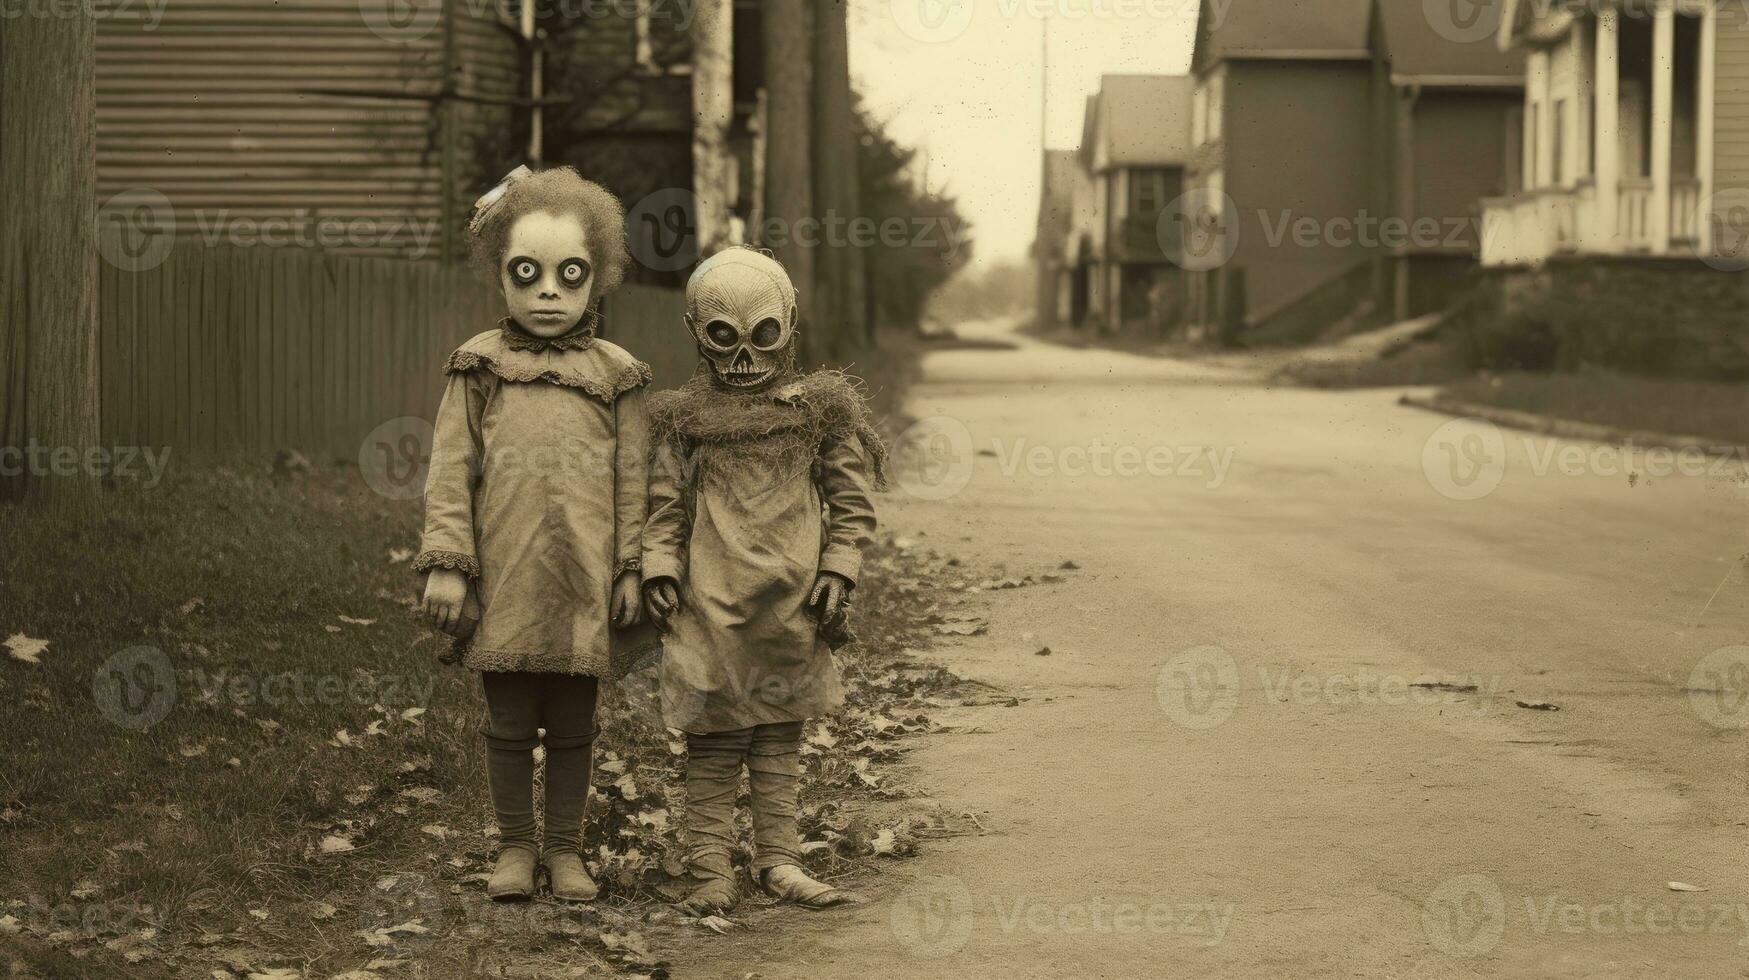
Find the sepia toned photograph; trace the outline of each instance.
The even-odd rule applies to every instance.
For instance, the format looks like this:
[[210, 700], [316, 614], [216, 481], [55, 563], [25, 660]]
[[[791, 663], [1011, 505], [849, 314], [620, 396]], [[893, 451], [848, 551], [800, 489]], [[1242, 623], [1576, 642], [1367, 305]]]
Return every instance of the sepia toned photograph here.
[[0, 977], [22, 980], [928, 980], [1064, 978], [1682, 980], [1749, 976], [1749, 0], [0, 0]]

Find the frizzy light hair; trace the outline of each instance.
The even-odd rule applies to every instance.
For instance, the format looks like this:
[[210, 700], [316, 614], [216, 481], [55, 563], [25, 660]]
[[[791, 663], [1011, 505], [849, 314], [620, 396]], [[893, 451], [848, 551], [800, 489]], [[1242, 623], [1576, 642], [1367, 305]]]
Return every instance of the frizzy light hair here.
[[524, 215], [543, 212], [557, 216], [574, 216], [581, 222], [596, 275], [591, 305], [615, 291], [622, 284], [629, 259], [627, 252], [624, 209], [619, 199], [603, 186], [583, 178], [573, 167], [563, 166], [537, 172], [515, 181], [470, 232], [470, 263], [477, 273], [493, 284], [498, 284], [512, 226]]

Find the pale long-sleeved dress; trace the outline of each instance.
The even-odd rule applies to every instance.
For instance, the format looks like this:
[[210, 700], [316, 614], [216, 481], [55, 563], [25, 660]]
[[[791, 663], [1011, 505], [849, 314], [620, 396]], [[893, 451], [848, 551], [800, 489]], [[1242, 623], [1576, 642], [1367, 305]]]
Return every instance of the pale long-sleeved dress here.
[[[665, 724], [692, 733], [718, 732], [827, 715], [842, 705], [843, 693], [829, 638], [806, 605], [819, 572], [833, 572], [854, 585], [876, 523], [869, 492], [867, 448], [854, 426], [821, 421], [821, 404], [837, 419], [865, 418], [859, 394], [835, 375], [816, 375], [760, 395], [713, 395], [698, 383], [655, 396], [655, 446], [643, 556], [645, 582], [667, 577], [679, 583], [682, 601], [666, 635], [660, 681]], [[691, 422], [672, 423], [676, 398], [692, 400]], [[746, 416], [745, 433], [737, 432], [736, 418]], [[748, 410], [749, 398], [763, 401]]]
[[649, 431], [643, 390], [652, 379], [649, 368], [613, 343], [589, 337], [563, 348], [547, 344], [534, 350], [503, 329], [477, 335], [450, 356], [447, 387], [439, 409], [425, 495], [426, 521], [416, 570], [451, 567], [472, 577], [481, 619], [461, 662], [473, 670], [550, 672], [608, 677], [615, 651], [628, 654], [640, 637], [617, 635], [610, 625], [611, 592], [617, 575], [638, 565], [647, 498]]

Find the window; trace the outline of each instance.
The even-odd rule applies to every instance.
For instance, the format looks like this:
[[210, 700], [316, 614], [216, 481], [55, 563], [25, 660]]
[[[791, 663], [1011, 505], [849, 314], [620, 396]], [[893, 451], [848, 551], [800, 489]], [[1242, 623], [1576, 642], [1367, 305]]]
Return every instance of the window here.
[[1193, 146], [1200, 146], [1207, 142], [1208, 102], [1208, 89], [1206, 83], [1199, 83], [1196, 87], [1193, 94], [1192, 116], [1191, 125]]
[[1525, 119], [1525, 153], [1524, 170], [1525, 178], [1524, 185], [1526, 189], [1536, 189], [1540, 183], [1538, 170], [1540, 135], [1540, 106], [1532, 102], [1527, 108]]
[[1130, 214], [1153, 215], [1166, 205], [1166, 171], [1158, 168], [1140, 168], [1131, 172], [1130, 183]]
[[1224, 121], [1224, 69], [1211, 75], [1208, 85], [1206, 120], [1207, 140], [1211, 142], [1221, 140]]
[[1569, 115], [1569, 99], [1562, 98], [1555, 101], [1551, 130], [1553, 179], [1554, 185], [1563, 186], [1567, 183], [1569, 169], [1565, 154], [1567, 141], [1566, 134]]
[[690, 73], [690, 62], [684, 54], [676, 58], [675, 51], [680, 39], [687, 37], [686, 25], [677, 19], [677, 5], [667, 0], [637, 0], [635, 23], [635, 56], [637, 64], [645, 71], [654, 74], [684, 75]]

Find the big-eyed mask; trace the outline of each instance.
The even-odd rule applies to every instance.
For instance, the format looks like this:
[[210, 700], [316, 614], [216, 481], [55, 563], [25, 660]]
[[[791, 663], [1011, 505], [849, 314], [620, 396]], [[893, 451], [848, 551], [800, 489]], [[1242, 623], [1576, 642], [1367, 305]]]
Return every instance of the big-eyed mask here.
[[797, 311], [795, 289], [781, 265], [769, 257], [749, 248], [730, 248], [702, 262], [688, 282], [686, 321], [717, 385], [730, 390], [759, 391], [793, 367]]
[[557, 216], [544, 212], [532, 212], [517, 219], [510, 229], [500, 274], [500, 283], [512, 318], [524, 331], [542, 338], [558, 337], [572, 331], [588, 310], [596, 276], [582, 221], [572, 215]]

